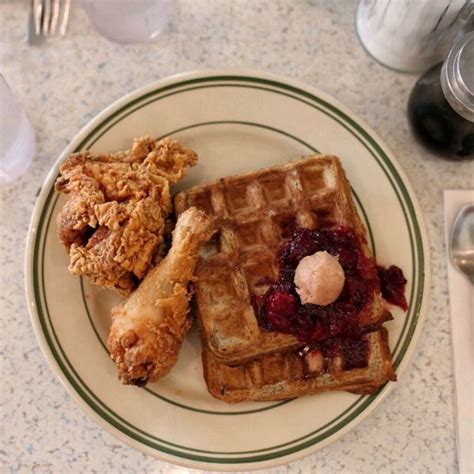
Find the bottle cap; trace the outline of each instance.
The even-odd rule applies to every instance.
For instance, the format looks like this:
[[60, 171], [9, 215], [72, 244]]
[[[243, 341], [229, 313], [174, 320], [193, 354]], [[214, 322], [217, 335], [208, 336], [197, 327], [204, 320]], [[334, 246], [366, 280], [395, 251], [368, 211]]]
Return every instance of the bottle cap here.
[[443, 64], [441, 75], [441, 85], [446, 98], [451, 106], [456, 112], [469, 121], [474, 122], [474, 32], [470, 32], [457, 41], [451, 49], [446, 59]]

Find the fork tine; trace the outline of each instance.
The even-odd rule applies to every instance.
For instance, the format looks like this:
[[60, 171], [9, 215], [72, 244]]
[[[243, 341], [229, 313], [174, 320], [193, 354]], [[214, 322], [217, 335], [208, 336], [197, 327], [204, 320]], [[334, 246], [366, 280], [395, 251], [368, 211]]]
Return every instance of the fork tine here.
[[36, 35], [40, 35], [41, 31], [41, 27], [42, 9], [42, 1], [40, 0], [33, 0], [34, 22], [35, 29], [35, 33]]
[[60, 35], [63, 36], [65, 35], [67, 29], [70, 10], [71, 0], [64, 0], [63, 12], [63, 16], [60, 28]]
[[59, 15], [60, 0], [52, 0], [52, 12], [50, 28], [50, 34], [54, 35], [56, 32], [57, 27], [58, 23]]
[[43, 16], [42, 28], [44, 36], [48, 36], [50, 31], [51, 13], [51, 0], [43, 0], [44, 7]]

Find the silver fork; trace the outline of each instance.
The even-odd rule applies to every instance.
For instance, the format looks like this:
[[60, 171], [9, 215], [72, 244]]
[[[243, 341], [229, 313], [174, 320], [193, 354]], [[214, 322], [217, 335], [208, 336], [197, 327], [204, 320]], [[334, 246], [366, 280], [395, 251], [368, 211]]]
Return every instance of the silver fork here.
[[53, 36], [57, 34], [64, 36], [66, 32], [69, 18], [71, 0], [31, 0], [31, 4], [28, 34], [28, 43], [35, 44], [43, 37]]

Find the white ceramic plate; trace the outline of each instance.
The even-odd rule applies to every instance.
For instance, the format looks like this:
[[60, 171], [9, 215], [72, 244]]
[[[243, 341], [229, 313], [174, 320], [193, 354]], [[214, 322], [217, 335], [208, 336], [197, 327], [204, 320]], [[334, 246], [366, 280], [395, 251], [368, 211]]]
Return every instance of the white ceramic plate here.
[[277, 76], [249, 73], [198, 72], [169, 78], [135, 91], [110, 106], [89, 123], [66, 148], [47, 178], [34, 211], [29, 236], [26, 267], [27, 294], [33, 325], [40, 345], [48, 361], [69, 392], [94, 420], [130, 445], [170, 462], [191, 467], [221, 470], [234, 470], [260, 468], [286, 463], [314, 452], [343, 435], [369, 415], [396, 384], [390, 383], [368, 397], [344, 393], [329, 393], [276, 403], [247, 403], [229, 405], [208, 395], [202, 375], [199, 339], [194, 331], [187, 337], [177, 365], [169, 376], [145, 389], [121, 385], [105, 347], [110, 319], [110, 309], [120, 298], [67, 273], [68, 257], [56, 238], [55, 218], [64, 201], [54, 190], [59, 164], [70, 153], [87, 148], [95, 152], [108, 152], [129, 147], [134, 136], [149, 135], [156, 137], [172, 136], [199, 153], [200, 161], [175, 190], [216, 178], [268, 166], [318, 151], [339, 155], [354, 189], [354, 196], [369, 231], [370, 242], [380, 264], [394, 263], [401, 267], [408, 279], [407, 294], [410, 306], [408, 314], [394, 308], [394, 321], [387, 324], [395, 367], [399, 374], [403, 370], [419, 336], [428, 298], [428, 244], [420, 210], [414, 193], [396, 160], [373, 130], [332, 98], [316, 90]]

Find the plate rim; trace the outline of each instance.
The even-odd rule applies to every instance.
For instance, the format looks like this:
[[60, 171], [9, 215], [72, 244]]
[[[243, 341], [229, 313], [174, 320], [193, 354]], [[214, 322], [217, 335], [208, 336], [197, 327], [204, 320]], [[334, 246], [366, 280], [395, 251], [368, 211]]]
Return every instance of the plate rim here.
[[224, 463], [197, 461], [172, 455], [147, 446], [123, 433], [111, 425], [101, 416], [96, 413], [81, 397], [66, 377], [52, 353], [41, 326], [35, 303], [33, 283], [33, 261], [34, 245], [36, 241], [36, 229], [40, 216], [57, 175], [59, 165], [81, 142], [92, 130], [122, 107], [156, 89], [188, 80], [233, 77], [236, 81], [248, 78], [272, 81], [312, 95], [327, 102], [348, 116], [370, 136], [388, 157], [390, 163], [399, 175], [408, 193], [409, 201], [413, 208], [413, 213], [418, 225], [424, 258], [422, 272], [420, 276], [421, 302], [414, 329], [409, 339], [408, 347], [397, 368], [400, 376], [409, 364], [418, 343], [428, 307], [431, 275], [430, 270], [431, 264], [429, 240], [424, 217], [416, 194], [401, 165], [382, 139], [366, 122], [332, 96], [316, 88], [290, 78], [275, 74], [247, 69], [206, 69], [198, 71], [186, 72], [164, 78], [136, 89], [116, 100], [91, 119], [68, 144], [53, 164], [43, 184], [32, 214], [27, 238], [25, 258], [25, 288], [31, 322], [42, 352], [53, 372], [59, 379], [68, 393], [76, 401], [92, 420], [127, 444], [133, 447], [163, 460], [188, 467], [235, 471], [241, 469], [258, 469], [288, 463], [313, 453], [339, 439], [374, 412], [396, 386], [392, 384], [386, 385], [368, 407], [335, 433], [323, 440], [303, 449], [271, 459], [248, 462]]

